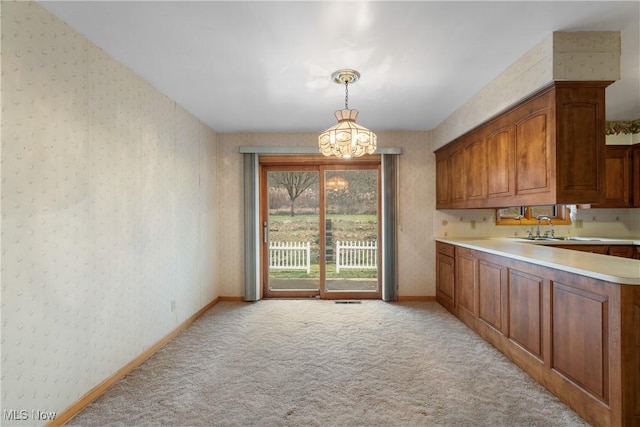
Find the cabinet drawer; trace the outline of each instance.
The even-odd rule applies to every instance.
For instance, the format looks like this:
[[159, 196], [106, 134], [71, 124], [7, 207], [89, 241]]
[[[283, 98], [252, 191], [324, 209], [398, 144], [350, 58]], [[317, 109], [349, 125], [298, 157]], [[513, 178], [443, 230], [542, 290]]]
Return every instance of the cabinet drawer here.
[[436, 242], [436, 247], [437, 253], [439, 253], [447, 256], [454, 257], [455, 253], [455, 247], [452, 245], [439, 242]]

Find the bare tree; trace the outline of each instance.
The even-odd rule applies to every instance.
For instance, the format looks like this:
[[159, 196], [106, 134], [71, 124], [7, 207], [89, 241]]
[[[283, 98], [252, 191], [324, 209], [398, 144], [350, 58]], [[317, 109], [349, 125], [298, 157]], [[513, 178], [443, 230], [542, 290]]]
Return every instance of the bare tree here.
[[295, 216], [295, 211], [294, 207], [296, 199], [306, 191], [318, 183], [318, 172], [292, 171], [290, 172], [274, 172], [269, 174], [271, 186], [278, 186], [283, 188], [286, 190], [289, 197], [290, 205], [290, 216]]

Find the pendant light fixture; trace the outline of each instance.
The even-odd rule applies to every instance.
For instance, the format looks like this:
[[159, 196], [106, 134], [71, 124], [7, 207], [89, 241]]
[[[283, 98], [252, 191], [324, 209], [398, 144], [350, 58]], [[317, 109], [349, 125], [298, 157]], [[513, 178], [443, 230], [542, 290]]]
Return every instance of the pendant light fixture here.
[[319, 149], [322, 154], [326, 156], [335, 156], [341, 158], [359, 157], [365, 154], [373, 154], [377, 146], [376, 136], [374, 132], [360, 125], [356, 124], [355, 120], [358, 114], [358, 110], [352, 110], [348, 108], [348, 85], [357, 81], [360, 76], [359, 72], [351, 69], [342, 69], [333, 73], [331, 77], [334, 82], [345, 85], [345, 109], [336, 111], [335, 115], [338, 121], [336, 125], [319, 134]]
[[349, 187], [349, 183], [343, 176], [335, 175], [326, 180], [325, 185], [325, 189], [335, 191], [344, 190]]

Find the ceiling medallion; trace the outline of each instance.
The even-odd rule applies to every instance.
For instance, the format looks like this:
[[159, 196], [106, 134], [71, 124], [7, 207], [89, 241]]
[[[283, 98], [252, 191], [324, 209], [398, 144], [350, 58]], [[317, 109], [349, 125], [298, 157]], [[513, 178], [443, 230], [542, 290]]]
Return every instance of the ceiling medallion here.
[[361, 157], [365, 154], [373, 154], [377, 146], [377, 138], [374, 132], [360, 125], [355, 122], [358, 112], [357, 110], [352, 110], [348, 108], [348, 85], [357, 81], [360, 77], [360, 73], [355, 70], [349, 69], [341, 69], [333, 73], [331, 77], [334, 82], [345, 85], [345, 109], [334, 112], [339, 123], [319, 134], [319, 149], [322, 154], [326, 156], [335, 156], [341, 158]]

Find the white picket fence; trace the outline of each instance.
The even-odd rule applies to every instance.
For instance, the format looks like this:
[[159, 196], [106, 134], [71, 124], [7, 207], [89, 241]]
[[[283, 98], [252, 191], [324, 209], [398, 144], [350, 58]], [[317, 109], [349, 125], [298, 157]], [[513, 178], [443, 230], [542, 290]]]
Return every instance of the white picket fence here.
[[272, 269], [295, 270], [306, 270], [308, 275], [310, 272], [310, 242], [275, 242], [269, 241], [269, 268]]
[[[335, 253], [336, 267], [336, 273], [339, 273], [341, 269], [377, 269], [377, 241], [355, 241], [343, 242], [337, 241]], [[292, 270], [306, 270], [308, 275], [310, 272], [310, 242], [279, 242], [269, 241], [269, 269]]]
[[336, 273], [339, 273], [341, 269], [377, 269], [377, 241], [368, 241], [344, 242], [336, 241]]

